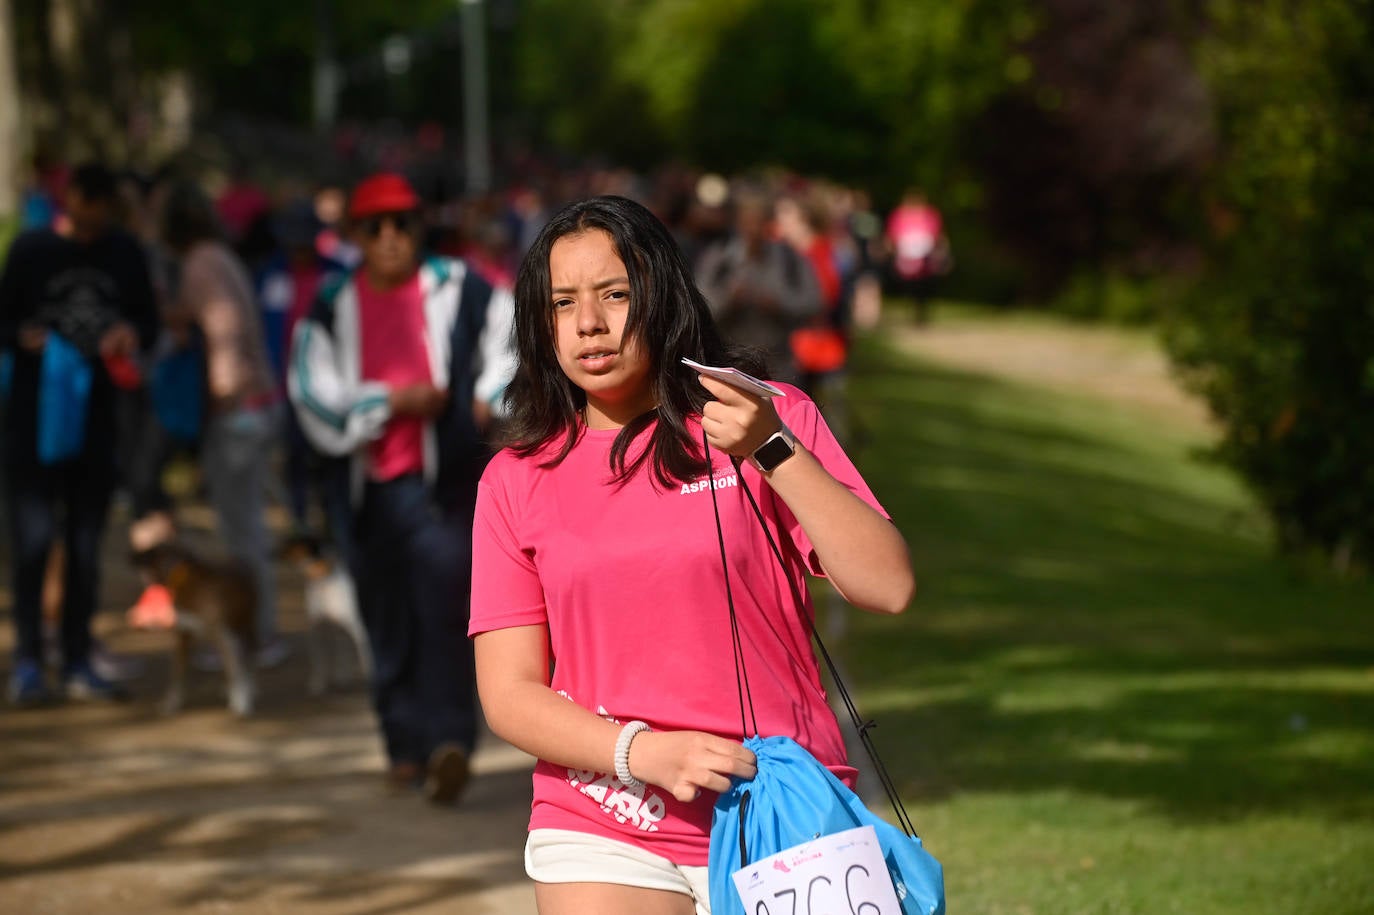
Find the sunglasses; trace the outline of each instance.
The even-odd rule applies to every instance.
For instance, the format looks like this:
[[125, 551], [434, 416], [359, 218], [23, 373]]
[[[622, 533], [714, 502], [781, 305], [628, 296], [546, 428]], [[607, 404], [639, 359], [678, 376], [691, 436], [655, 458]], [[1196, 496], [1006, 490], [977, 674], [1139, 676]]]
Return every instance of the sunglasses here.
[[390, 223], [397, 232], [403, 234], [413, 234], [419, 230], [420, 222], [417, 214], [403, 212], [382, 214], [364, 219], [360, 224], [363, 232], [370, 238], [379, 238], [385, 224]]

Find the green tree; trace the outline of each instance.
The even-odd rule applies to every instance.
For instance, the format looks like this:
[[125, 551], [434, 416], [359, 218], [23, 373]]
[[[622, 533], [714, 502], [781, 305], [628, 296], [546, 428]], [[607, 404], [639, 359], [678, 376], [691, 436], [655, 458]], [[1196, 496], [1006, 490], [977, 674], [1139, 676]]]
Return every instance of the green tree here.
[[939, 0], [704, 0], [609, 0], [594, 4], [556, 0], [530, 0], [521, 6], [519, 33], [522, 98], [549, 139], [572, 150], [643, 162], [670, 151], [704, 167], [729, 171], [780, 164], [845, 180], [860, 180], [889, 199], [910, 183], [943, 188], [971, 177], [961, 145], [969, 123], [1017, 74], [1005, 62], [1009, 49], [1035, 25], [1022, 0], [974, 0], [953, 4]]
[[1225, 429], [1219, 453], [1245, 476], [1272, 514], [1284, 549], [1319, 549], [1341, 567], [1374, 564], [1374, 256], [1374, 51], [1369, 0], [1217, 0], [1210, 7], [1212, 29], [1197, 51], [1215, 96], [1221, 145], [1203, 205], [1209, 268], [1205, 278], [1171, 318], [1169, 341], [1186, 378], [1206, 397]]

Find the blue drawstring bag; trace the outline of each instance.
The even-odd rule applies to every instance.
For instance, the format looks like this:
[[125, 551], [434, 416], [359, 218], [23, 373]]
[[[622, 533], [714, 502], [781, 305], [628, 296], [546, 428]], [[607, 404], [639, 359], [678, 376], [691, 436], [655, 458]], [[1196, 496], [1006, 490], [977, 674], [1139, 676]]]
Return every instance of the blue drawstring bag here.
[[161, 358], [154, 364], [150, 386], [150, 392], [154, 413], [159, 422], [172, 438], [183, 444], [194, 444], [200, 436], [204, 411], [204, 382], [203, 351], [198, 345], [174, 350]]
[[[759, 737], [753, 704], [733, 597], [717, 493], [713, 487], [711, 493], [729, 615], [740, 704], [742, 734], [754, 733], [742, 743], [756, 755], [757, 771], [752, 780], [732, 779], [731, 787], [719, 796], [714, 807], [708, 861], [709, 890], [712, 915], [758, 915], [746, 912], [732, 875], [743, 867], [821, 837], [865, 826], [874, 828], [903, 915], [945, 915], [943, 866], [924, 847], [868, 734], [873, 722], [863, 722], [833, 660], [816, 630], [796, 583], [788, 576], [792, 597], [830, 671], [838, 693], [901, 822], [901, 829], [872, 814], [861, 799], [794, 739], [784, 736]], [[786, 570], [786, 562], [742, 474], [739, 483], [779, 565]], [[705, 430], [701, 441], [709, 464], [711, 452]]]
[[41, 463], [50, 465], [73, 458], [81, 453], [84, 443], [93, 372], [92, 366], [71, 343], [56, 333], [48, 332], [42, 353], [37, 408], [38, 457]]
[[942, 866], [923, 846], [919, 837], [910, 836], [871, 812], [854, 792], [790, 737], [752, 737], [743, 744], [757, 756], [757, 773], [752, 780], [734, 780], [730, 789], [720, 795], [715, 805], [710, 841], [709, 880], [712, 915], [747, 915], [730, 874], [743, 866], [819, 837], [863, 826], [874, 826], [904, 915], [943, 915], [945, 910]]

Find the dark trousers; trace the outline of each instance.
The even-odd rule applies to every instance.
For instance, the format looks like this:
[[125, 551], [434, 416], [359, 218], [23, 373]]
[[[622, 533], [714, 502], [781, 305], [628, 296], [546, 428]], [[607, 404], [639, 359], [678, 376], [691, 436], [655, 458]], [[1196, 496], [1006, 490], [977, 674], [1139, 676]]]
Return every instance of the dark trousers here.
[[286, 457], [284, 471], [288, 505], [294, 524], [302, 530], [308, 527], [310, 499], [312, 492], [318, 497], [328, 536], [337, 554], [351, 567], [353, 562], [353, 548], [349, 499], [349, 468], [347, 459], [323, 456], [313, 449], [300, 426], [293, 410], [287, 410], [284, 430]]
[[116, 394], [119, 431], [119, 467], [122, 484], [130, 498], [133, 518], [139, 519], [155, 511], [170, 511], [171, 501], [162, 484], [163, 471], [177, 444], [162, 426], [153, 409], [150, 393], [145, 386], [134, 391]]
[[87, 664], [91, 646], [90, 623], [96, 609], [99, 583], [99, 548], [108, 513], [115, 474], [109, 454], [87, 454], [74, 460], [51, 466], [10, 458], [3, 462], [12, 560], [13, 610], [16, 632], [16, 659], [42, 663], [42, 596], [44, 576], [51, 548], [60, 532], [65, 537], [66, 561], [61, 626], [62, 652], [67, 670]]
[[382, 483], [368, 483], [357, 519], [353, 571], [362, 615], [375, 660], [373, 696], [391, 763], [423, 763], [441, 742], [455, 741], [470, 752], [475, 744], [477, 716], [473, 648], [467, 636], [471, 574], [471, 514], [445, 515], [435, 506], [428, 488], [420, 477], [413, 475]]

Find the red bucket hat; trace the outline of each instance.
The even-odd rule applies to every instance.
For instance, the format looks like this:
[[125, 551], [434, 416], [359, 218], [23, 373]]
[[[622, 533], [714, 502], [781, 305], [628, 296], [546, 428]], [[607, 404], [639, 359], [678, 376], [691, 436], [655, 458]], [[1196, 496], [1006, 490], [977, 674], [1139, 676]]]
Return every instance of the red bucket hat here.
[[357, 220], [380, 214], [412, 211], [420, 208], [420, 199], [408, 181], [398, 173], [379, 173], [364, 180], [356, 186], [351, 197], [348, 212], [350, 219]]

